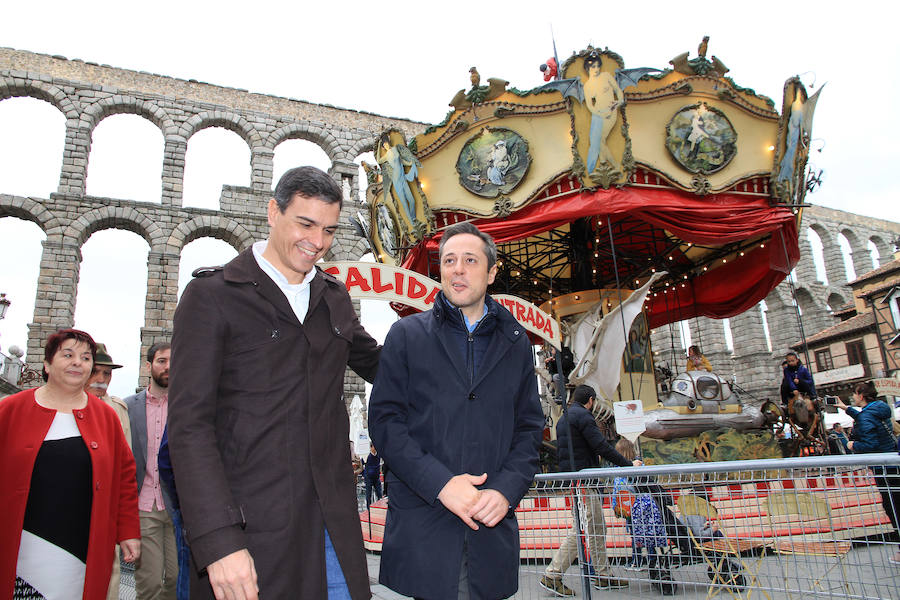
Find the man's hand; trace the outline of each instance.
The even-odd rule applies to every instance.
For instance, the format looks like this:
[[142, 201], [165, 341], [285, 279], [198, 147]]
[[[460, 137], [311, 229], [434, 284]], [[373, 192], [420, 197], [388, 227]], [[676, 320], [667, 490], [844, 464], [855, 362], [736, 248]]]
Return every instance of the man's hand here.
[[637, 459], [636, 459], [632, 461], [632, 465], [635, 467], [638, 467], [643, 466], [643, 462], [641, 460]]
[[493, 527], [499, 523], [509, 511], [510, 507], [508, 500], [499, 491], [492, 489], [484, 489], [475, 505], [469, 511], [471, 518], [482, 523], [488, 527]]
[[214, 562], [207, 567], [207, 571], [210, 584], [217, 600], [258, 600], [258, 594], [257, 575], [252, 557], [246, 548], [232, 553]]
[[849, 441], [847, 444], [847, 448], [852, 451], [853, 449], [854, 441]]
[[478, 501], [481, 493], [475, 486], [485, 483], [487, 477], [486, 473], [476, 476], [465, 473], [451, 478], [438, 494], [438, 498], [444, 506], [474, 530], [478, 530], [478, 526], [470, 516], [470, 511]]
[[121, 541], [120, 546], [122, 558], [125, 562], [132, 563], [136, 562], [140, 558], [141, 550], [141, 543], [140, 539], [135, 538]]

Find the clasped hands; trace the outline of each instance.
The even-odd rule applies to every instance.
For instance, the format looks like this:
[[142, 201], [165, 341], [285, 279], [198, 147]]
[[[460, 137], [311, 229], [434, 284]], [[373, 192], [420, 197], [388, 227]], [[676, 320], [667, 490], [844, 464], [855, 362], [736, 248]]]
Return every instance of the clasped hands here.
[[501, 492], [493, 489], [479, 489], [475, 486], [484, 484], [487, 479], [487, 473], [476, 476], [465, 473], [451, 478], [438, 494], [438, 498], [447, 509], [458, 517], [473, 530], [479, 530], [478, 522], [488, 527], [494, 527], [504, 518], [510, 509], [509, 502]]

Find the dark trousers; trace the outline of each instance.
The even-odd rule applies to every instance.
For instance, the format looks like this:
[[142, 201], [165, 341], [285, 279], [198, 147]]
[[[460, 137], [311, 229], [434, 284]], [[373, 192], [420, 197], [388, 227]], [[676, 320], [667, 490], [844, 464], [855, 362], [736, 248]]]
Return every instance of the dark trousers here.
[[383, 498], [381, 481], [378, 473], [372, 475], [364, 474], [365, 486], [365, 496], [367, 500], [367, 504], [371, 504], [373, 501], [373, 490], [378, 499]]
[[176, 583], [176, 596], [177, 600], [188, 600], [190, 596], [189, 592], [190, 578], [189, 574], [190, 564], [189, 548], [183, 530], [183, 519], [180, 510], [173, 508], [171, 514], [175, 531], [179, 571]]
[[900, 531], [898, 528], [898, 515], [900, 515], [900, 468], [893, 466], [872, 466], [875, 481], [880, 493], [882, 499], [883, 507], [893, 526], [895, 535]]

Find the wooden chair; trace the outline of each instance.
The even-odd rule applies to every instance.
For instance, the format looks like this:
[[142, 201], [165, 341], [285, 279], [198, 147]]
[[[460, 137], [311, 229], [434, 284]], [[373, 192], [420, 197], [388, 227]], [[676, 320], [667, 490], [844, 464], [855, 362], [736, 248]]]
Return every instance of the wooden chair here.
[[[810, 492], [796, 490], [792, 492], [771, 493], [767, 499], [766, 510], [772, 531], [775, 537], [769, 546], [779, 555], [786, 556], [832, 558], [837, 560], [825, 569], [824, 573], [813, 581], [810, 591], [817, 589], [822, 592], [831, 592], [821, 585], [835, 567], [840, 566], [842, 578], [840, 587], [844, 587], [848, 595], [853, 593], [848, 579], [844, 558], [853, 547], [850, 541], [833, 539], [834, 525], [830, 508], [825, 499]], [[786, 567], [782, 563], [782, 573], [787, 591], [788, 575]]]
[[[741, 592], [746, 588], [746, 599], [750, 599], [755, 588], [759, 590], [767, 599], [772, 600], [768, 593], [760, 588], [757, 577], [768, 540], [730, 537], [725, 534], [716, 508], [702, 497], [691, 494], [685, 494], [678, 497], [677, 505], [682, 516], [698, 516], [712, 524], [721, 535], [709, 538], [698, 538], [690, 526], [688, 530], [692, 544], [708, 567], [711, 583], [708, 589], [707, 599], [712, 598], [725, 589], [736, 600], [741, 600]], [[752, 568], [744, 558], [754, 551], [760, 551]]]

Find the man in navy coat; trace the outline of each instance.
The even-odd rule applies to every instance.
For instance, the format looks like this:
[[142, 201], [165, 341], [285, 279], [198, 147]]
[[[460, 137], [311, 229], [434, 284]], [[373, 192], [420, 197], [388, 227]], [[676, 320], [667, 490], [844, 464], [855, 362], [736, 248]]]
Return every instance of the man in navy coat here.
[[390, 497], [381, 561], [380, 582], [404, 595], [435, 600], [465, 598], [497, 599], [511, 596], [518, 589], [519, 538], [514, 509], [528, 489], [539, 466], [538, 453], [544, 419], [538, 398], [531, 345], [524, 329], [507, 310], [485, 294], [496, 273], [496, 247], [492, 239], [467, 222], [448, 227], [440, 243], [441, 290], [431, 310], [402, 319], [393, 325], [386, 339], [370, 401], [369, 426], [372, 439], [390, 468]]

